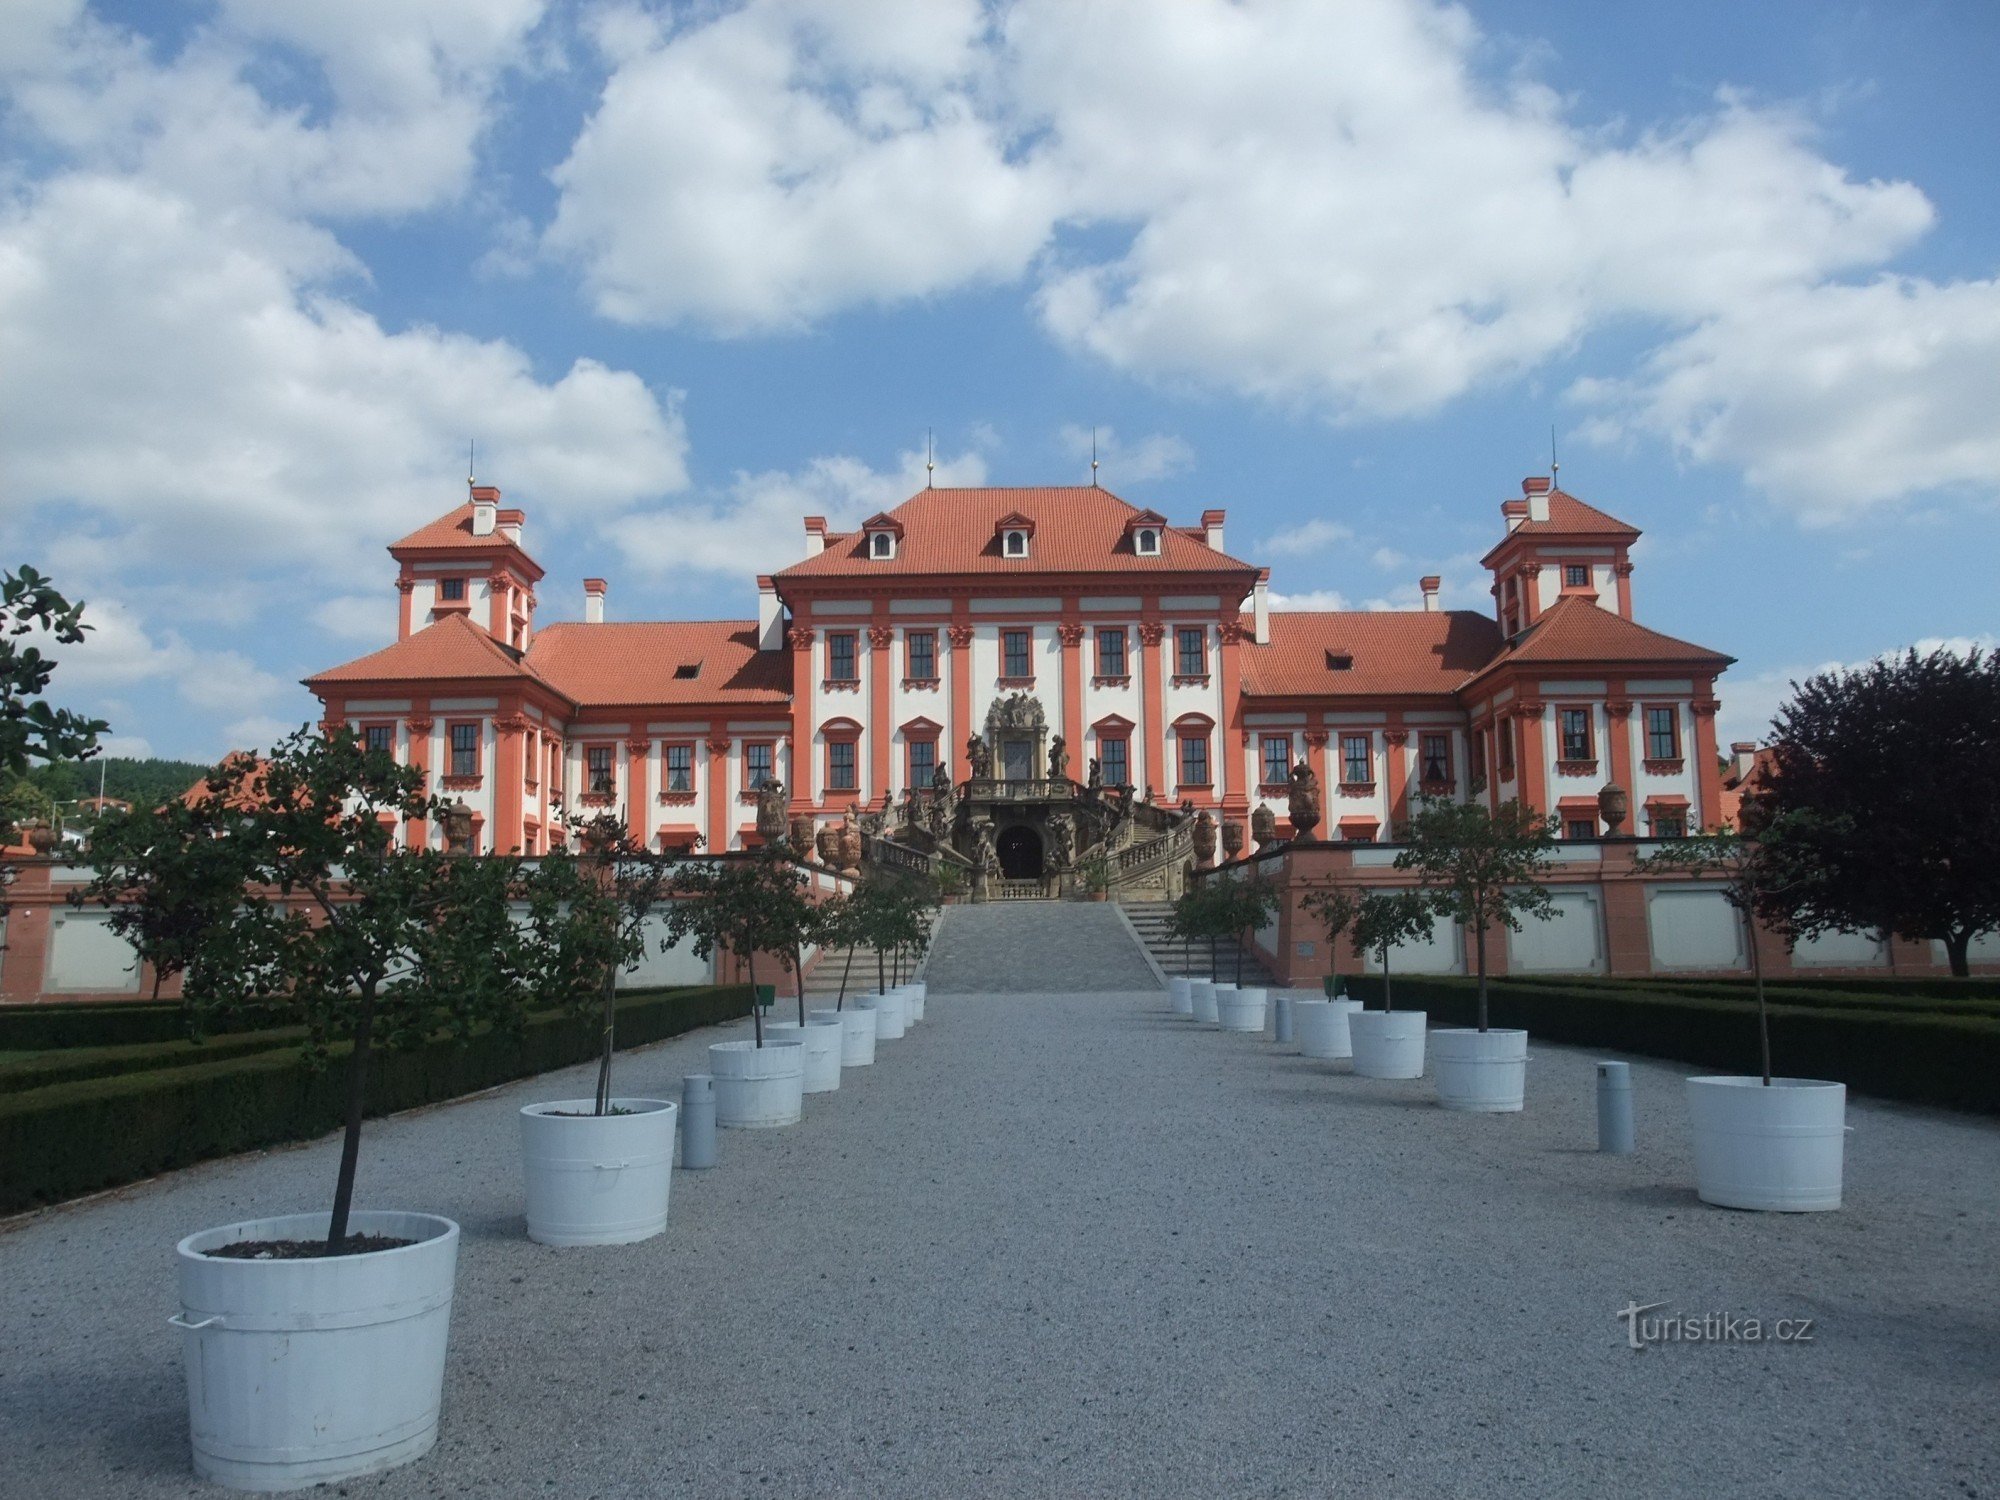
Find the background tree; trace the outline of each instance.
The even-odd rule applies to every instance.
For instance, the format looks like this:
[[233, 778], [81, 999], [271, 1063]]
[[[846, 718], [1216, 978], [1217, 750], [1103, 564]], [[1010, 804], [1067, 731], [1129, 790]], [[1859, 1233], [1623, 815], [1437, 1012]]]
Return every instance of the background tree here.
[[1331, 984], [1329, 993], [1338, 993], [1339, 940], [1352, 926], [1360, 912], [1360, 899], [1354, 891], [1339, 885], [1334, 885], [1307, 895], [1302, 902], [1302, 910], [1317, 923], [1326, 936]]
[[1455, 920], [1474, 933], [1477, 977], [1477, 1027], [1482, 1032], [1489, 1030], [1487, 943], [1489, 928], [1520, 931], [1524, 915], [1546, 920], [1555, 913], [1554, 902], [1539, 879], [1555, 846], [1554, 822], [1510, 799], [1492, 813], [1481, 803], [1456, 804], [1442, 799], [1423, 798], [1404, 835], [1406, 846], [1395, 860], [1395, 868], [1417, 872], [1423, 894], [1438, 915]]
[[1421, 891], [1386, 892], [1374, 891], [1361, 898], [1353, 927], [1354, 940], [1363, 953], [1374, 951], [1381, 966], [1384, 983], [1384, 1010], [1393, 1012], [1393, 999], [1390, 955], [1395, 948], [1406, 942], [1427, 941], [1433, 933], [1436, 911], [1433, 901]]
[[1253, 934], [1263, 928], [1275, 914], [1280, 898], [1279, 888], [1266, 877], [1255, 875], [1218, 883], [1225, 887], [1226, 917], [1217, 919], [1227, 923], [1226, 929], [1237, 941], [1236, 984], [1241, 987], [1246, 954], [1251, 945]]
[[202, 1016], [281, 1006], [306, 1028], [306, 1056], [321, 1065], [339, 1042], [348, 1041], [344, 1134], [328, 1234], [328, 1253], [339, 1253], [347, 1233], [372, 1051], [378, 1047], [414, 1047], [445, 1033], [463, 1040], [485, 1026], [517, 1027], [528, 992], [525, 942], [508, 916], [514, 862], [399, 848], [394, 833], [407, 819], [442, 817], [445, 805], [422, 792], [423, 772], [364, 751], [346, 727], [327, 739], [303, 730], [274, 748], [267, 762], [235, 756], [218, 768], [182, 831], [188, 839], [233, 842], [248, 883], [242, 901], [206, 929], [187, 967], [189, 1005]]
[[154, 972], [152, 996], [157, 1001], [164, 980], [185, 971], [216, 924], [227, 920], [253, 877], [244, 840], [215, 836], [197, 810], [176, 798], [158, 807], [111, 813], [99, 821], [88, 847], [94, 876], [88, 885], [69, 894], [70, 905], [105, 908], [109, 929], [128, 942]]
[[689, 937], [696, 955], [705, 959], [722, 950], [743, 957], [752, 989], [753, 1036], [759, 1049], [764, 1043], [757, 989], [756, 966], [758, 952], [769, 953], [788, 970], [812, 919], [811, 904], [805, 895], [806, 875], [779, 850], [767, 846], [746, 857], [728, 857], [684, 863], [677, 872], [674, 887], [677, 898], [669, 908], [668, 925], [671, 938]]
[[58, 664], [33, 645], [20, 645], [19, 638], [32, 632], [45, 634], [61, 645], [79, 644], [90, 627], [82, 622], [84, 602], [71, 603], [37, 570], [25, 566], [0, 575], [0, 769], [18, 776], [26, 771], [31, 760], [48, 762], [78, 760], [94, 754], [98, 737], [108, 730], [108, 724], [65, 709], [52, 708], [43, 697]]
[[1967, 975], [1971, 939], [2000, 927], [2000, 670], [2000, 655], [1975, 649], [1963, 654], [1940, 649], [1816, 675], [1798, 686], [1772, 724], [1774, 771], [1751, 810], [1751, 821], [1801, 813], [1787, 828], [1788, 856], [1799, 870], [1809, 863], [1816, 875], [1801, 885], [1796, 914], [1800, 933], [1827, 930], [1879, 931], [1943, 943], [1953, 975]]
[[1193, 941], [1205, 941], [1209, 949], [1211, 980], [1219, 970], [1216, 945], [1218, 938], [1229, 931], [1228, 896], [1216, 879], [1202, 879], [1190, 883], [1173, 905], [1168, 921], [1169, 934], [1182, 938], [1184, 946], [1184, 970], [1191, 972], [1191, 957], [1188, 950]]

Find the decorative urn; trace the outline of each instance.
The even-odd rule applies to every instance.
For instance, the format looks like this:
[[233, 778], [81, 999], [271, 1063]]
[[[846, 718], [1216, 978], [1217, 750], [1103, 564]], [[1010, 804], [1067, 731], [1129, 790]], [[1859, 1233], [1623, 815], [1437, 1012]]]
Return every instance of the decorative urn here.
[[800, 814], [792, 818], [790, 824], [791, 844], [801, 859], [810, 857], [815, 847], [815, 821], [810, 815]]
[[462, 799], [454, 802], [445, 809], [442, 820], [446, 843], [446, 853], [461, 854], [467, 852], [472, 837], [473, 825], [473, 814], [471, 809]]
[[1243, 825], [1239, 822], [1233, 820], [1224, 822], [1222, 828], [1222, 842], [1225, 858], [1232, 861], [1241, 857], [1245, 846], [1245, 834]]
[[1214, 819], [1205, 808], [1197, 816], [1192, 836], [1194, 850], [1199, 864], [1206, 865], [1213, 863], [1217, 844], [1217, 833]]
[[1269, 805], [1260, 804], [1252, 813], [1251, 822], [1251, 835], [1261, 851], [1277, 840], [1276, 818]]
[[858, 875], [863, 851], [863, 842], [860, 828], [851, 816], [839, 826], [839, 868], [841, 873], [852, 876]]
[[1608, 836], [1618, 836], [1629, 814], [1630, 800], [1627, 790], [1615, 783], [1605, 783], [1598, 795], [1598, 807]]
[[838, 868], [840, 864], [841, 842], [840, 831], [837, 825], [829, 823], [818, 827], [815, 844], [821, 864], [830, 868]]

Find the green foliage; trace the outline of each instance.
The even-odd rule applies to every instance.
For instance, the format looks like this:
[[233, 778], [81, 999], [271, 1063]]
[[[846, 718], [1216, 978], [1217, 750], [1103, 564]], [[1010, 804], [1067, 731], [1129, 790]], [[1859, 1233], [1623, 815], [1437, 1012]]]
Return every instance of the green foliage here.
[[[1481, 996], [1486, 994], [1488, 933], [1497, 926], [1518, 932], [1523, 915], [1545, 920], [1554, 912], [1553, 900], [1539, 880], [1555, 847], [1555, 822], [1511, 799], [1492, 812], [1479, 802], [1461, 804], [1440, 798], [1423, 798], [1403, 835], [1407, 846], [1396, 858], [1395, 868], [1416, 872], [1425, 897], [1438, 915], [1454, 920], [1475, 935], [1476, 966]], [[1487, 1030], [1486, 1008], [1482, 999], [1477, 1028]]]
[[106, 797], [149, 809], [181, 796], [206, 778], [212, 768], [206, 764], [181, 760], [108, 756], [79, 760], [61, 760], [32, 766], [20, 777], [0, 769], [0, 797], [15, 793], [30, 800], [46, 818], [51, 800], [66, 805], [65, 819], [74, 815], [76, 802], [99, 795], [100, 785]]
[[1339, 940], [1353, 925], [1360, 913], [1361, 902], [1357, 892], [1336, 884], [1306, 895], [1301, 904], [1302, 911], [1316, 922], [1323, 933], [1328, 947], [1330, 974], [1338, 978]]
[[1767, 790], [1749, 810], [1752, 832], [1764, 838], [1766, 823], [1791, 814], [1784, 855], [1798, 878], [1791, 914], [1800, 933], [1834, 930], [1883, 931], [1945, 943], [1953, 974], [1966, 975], [1970, 939], [2000, 924], [2000, 714], [2000, 653], [1939, 650], [1921, 658], [1915, 651], [1853, 671], [1833, 670], [1799, 684], [1772, 724], [1776, 768]]
[[[1838, 1010], [1790, 1003], [1787, 996], [1770, 1006], [1769, 1023], [1777, 1045], [1801, 1076], [1845, 1082], [1857, 1092], [1914, 1103], [2000, 1114], [2000, 1020], [1894, 1008]], [[1647, 989], [1622, 993], [1601, 983], [1523, 982], [1509, 978], [1492, 984], [1495, 999], [1506, 1007], [1510, 1020], [1549, 1042], [1619, 1050], [1733, 1072], [1745, 1072], [1760, 1047], [1755, 1009], [1748, 1000], [1693, 997]], [[1402, 980], [1406, 994], [1445, 1024], [1465, 1024], [1477, 1011], [1476, 988], [1466, 979], [1425, 976]], [[1348, 983], [1355, 994], [1373, 993], [1373, 977]]]
[[165, 979], [185, 971], [214, 927], [228, 921], [254, 874], [244, 844], [236, 839], [211, 836], [209, 821], [176, 798], [158, 807], [111, 813], [100, 820], [88, 848], [94, 876], [88, 885], [69, 893], [70, 904], [106, 908], [108, 926], [155, 969], [154, 998]]
[[1113, 876], [1113, 867], [1110, 857], [1101, 850], [1084, 857], [1077, 865], [1077, 873], [1086, 890], [1101, 894], [1109, 889]]
[[[190, 1065], [98, 1077], [0, 1095], [0, 1157], [9, 1167], [0, 1180], [0, 1213], [56, 1201], [212, 1158], [318, 1136], [342, 1125], [348, 1102], [341, 1069], [311, 1069], [292, 1046], [276, 1045]], [[599, 1027], [561, 1008], [535, 1013], [521, 1030], [481, 1030], [462, 1042], [445, 1035], [424, 1046], [378, 1058], [367, 1112], [378, 1115], [430, 1104], [587, 1060], [597, 1050]], [[743, 1015], [750, 1007], [747, 987], [725, 986], [623, 995], [619, 1002], [621, 1044], [637, 1047]]]
[[1421, 891], [1371, 891], [1361, 898], [1353, 923], [1354, 941], [1363, 952], [1375, 952], [1382, 967], [1385, 1009], [1393, 1010], [1393, 991], [1389, 976], [1391, 951], [1404, 942], [1427, 940], [1433, 932], [1436, 914], [1435, 902]]
[[58, 664], [33, 644], [19, 645], [19, 638], [35, 631], [62, 645], [79, 644], [90, 627], [82, 623], [83, 601], [72, 604], [36, 569], [26, 566], [0, 575], [0, 769], [18, 775], [26, 771], [30, 761], [64, 761], [88, 757], [109, 725], [68, 710], [52, 708], [43, 697]]
[[[673, 939], [690, 938], [695, 955], [705, 959], [720, 951], [734, 952], [745, 960], [754, 986], [756, 956], [760, 951], [774, 956], [784, 970], [794, 968], [798, 951], [819, 932], [821, 920], [810, 898], [809, 877], [780, 846], [765, 846], [746, 856], [690, 862], [678, 870], [673, 890], [679, 898], [669, 907], [668, 927]], [[756, 1045], [763, 1046], [761, 1015], [753, 1008]]]

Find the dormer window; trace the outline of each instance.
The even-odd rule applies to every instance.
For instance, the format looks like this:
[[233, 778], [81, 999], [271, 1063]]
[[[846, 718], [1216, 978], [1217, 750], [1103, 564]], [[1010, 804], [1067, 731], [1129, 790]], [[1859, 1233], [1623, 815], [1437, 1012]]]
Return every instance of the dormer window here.
[[891, 514], [883, 511], [862, 523], [865, 557], [875, 561], [890, 561], [896, 558], [904, 530], [902, 524]]
[[887, 531], [877, 531], [869, 534], [869, 557], [878, 560], [889, 560], [895, 557], [895, 536]]
[[694, 680], [698, 678], [700, 668], [698, 663], [679, 664], [675, 670], [675, 679], [685, 681]]
[[1140, 528], [1135, 535], [1135, 552], [1141, 556], [1157, 556], [1159, 552], [1159, 532], [1151, 528]]
[[1011, 530], [1004, 534], [1004, 554], [1009, 557], [1025, 558], [1028, 554], [1028, 535], [1025, 531]]
[[1338, 671], [1350, 671], [1353, 666], [1353, 659], [1351, 653], [1326, 650], [1325, 655], [1327, 670]]
[[461, 577], [446, 577], [440, 580], [440, 599], [449, 602], [456, 602], [465, 600], [465, 579]]

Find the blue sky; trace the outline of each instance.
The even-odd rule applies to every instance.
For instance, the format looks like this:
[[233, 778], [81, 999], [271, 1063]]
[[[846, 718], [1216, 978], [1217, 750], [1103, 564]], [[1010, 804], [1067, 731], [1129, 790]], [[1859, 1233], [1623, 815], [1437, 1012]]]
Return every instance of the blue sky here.
[[1181, 0], [858, 0], [651, 7], [502, 0], [96, 4], [22, 0], [0, 13], [0, 560], [33, 562], [88, 599], [99, 633], [63, 662], [60, 698], [112, 720], [115, 749], [207, 758], [298, 725], [314, 707], [295, 680], [388, 640], [396, 606], [384, 544], [458, 501], [472, 438], [482, 478], [528, 509], [545, 619], [577, 615], [583, 575], [608, 576], [614, 617], [747, 615], [754, 577], [799, 555], [804, 512], [853, 521], [920, 485], [927, 428], [945, 481], [1080, 482], [1096, 426], [1107, 486], [1182, 520], [1226, 506], [1231, 550], [1269, 563], [1293, 602], [1362, 608], [1413, 603], [1417, 576], [1441, 571], [1451, 605], [1486, 606], [1475, 560], [1498, 533], [1498, 505], [1560, 445], [1564, 486], [1644, 529], [1634, 593], [1641, 620], [1739, 657], [1723, 684], [1725, 738], [1755, 736], [1792, 676], [1921, 640], [1992, 640], [2000, 520], [2000, 206], [1991, 190], [2000, 12], [1988, 3], [1603, 5]]

